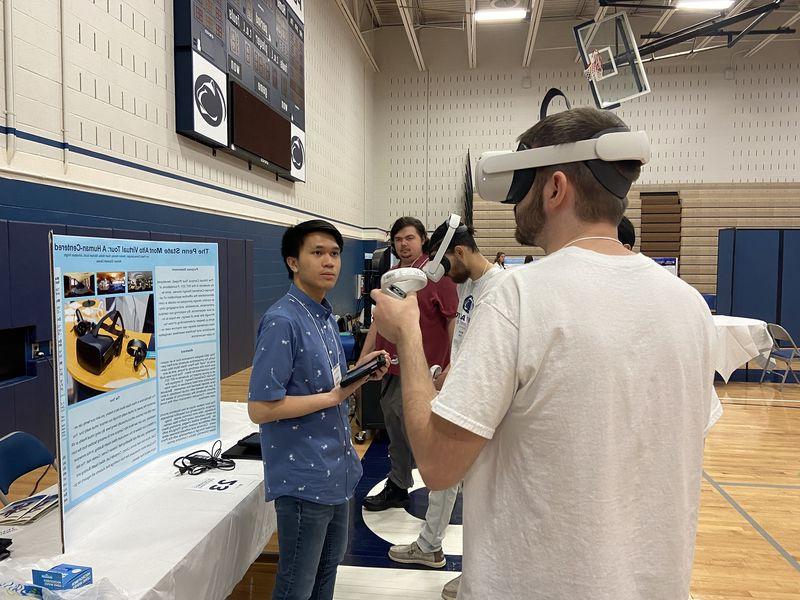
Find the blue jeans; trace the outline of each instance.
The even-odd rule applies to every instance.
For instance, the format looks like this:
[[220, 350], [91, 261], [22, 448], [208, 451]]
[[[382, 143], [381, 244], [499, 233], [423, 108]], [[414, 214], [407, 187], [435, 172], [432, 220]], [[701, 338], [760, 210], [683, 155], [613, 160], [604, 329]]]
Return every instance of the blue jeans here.
[[333, 596], [337, 567], [344, 557], [347, 546], [348, 532], [349, 502], [334, 506], [324, 505], [283, 495], [275, 500], [277, 519], [279, 550], [278, 570], [272, 600], [331, 600]]

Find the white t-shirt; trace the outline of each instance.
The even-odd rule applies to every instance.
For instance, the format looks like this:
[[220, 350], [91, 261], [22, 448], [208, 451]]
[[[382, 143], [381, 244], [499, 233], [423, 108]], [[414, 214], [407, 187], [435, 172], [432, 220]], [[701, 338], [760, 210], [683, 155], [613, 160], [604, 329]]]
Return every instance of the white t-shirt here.
[[488, 441], [464, 480], [464, 558], [460, 600], [484, 600], [492, 598], [558, 600], [684, 600], [688, 597], [698, 513], [704, 434], [712, 411], [714, 323], [700, 293], [643, 255], [609, 256], [571, 246], [535, 263], [511, 271], [483, 297], [475, 309], [461, 349], [432, 411]]
[[451, 362], [457, 354], [470, 323], [472, 310], [487, 290], [492, 287], [488, 285], [491, 280], [493, 286], [498, 281], [497, 276], [506, 272], [496, 263], [474, 282], [471, 278], [457, 286], [458, 294], [458, 311], [451, 349]]

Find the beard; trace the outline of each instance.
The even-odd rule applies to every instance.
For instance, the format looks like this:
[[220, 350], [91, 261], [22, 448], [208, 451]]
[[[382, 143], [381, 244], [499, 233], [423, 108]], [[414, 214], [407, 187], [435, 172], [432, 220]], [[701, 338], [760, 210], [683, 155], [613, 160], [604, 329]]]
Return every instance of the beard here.
[[535, 181], [532, 190], [532, 199], [528, 206], [522, 207], [522, 203], [515, 205], [514, 210], [516, 223], [515, 236], [516, 241], [524, 246], [537, 246], [537, 239], [545, 224], [545, 215], [543, 207], [543, 186], [537, 181]]
[[469, 278], [469, 273], [465, 271], [461, 271], [453, 274], [451, 271], [450, 277], [453, 282], [457, 284], [461, 284], [466, 282]]
[[450, 265], [448, 276], [455, 284], [461, 284], [465, 282], [469, 279], [469, 272], [464, 263], [455, 256], [448, 258]]

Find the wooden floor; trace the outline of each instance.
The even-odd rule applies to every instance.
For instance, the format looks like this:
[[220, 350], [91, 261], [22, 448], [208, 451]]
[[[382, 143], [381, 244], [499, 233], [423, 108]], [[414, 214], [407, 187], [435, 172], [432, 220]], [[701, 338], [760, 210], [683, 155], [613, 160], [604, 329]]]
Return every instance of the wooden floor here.
[[[697, 548], [692, 583], [692, 594], [695, 600], [800, 600], [800, 385], [786, 385], [782, 391], [777, 384], [731, 383], [717, 388], [725, 409], [724, 414], [709, 436], [706, 444]], [[253, 564], [228, 600], [262, 599], [270, 597], [275, 577], [275, 564], [270, 564], [277, 552], [277, 543], [272, 539], [261, 559]], [[226, 379], [222, 386], [222, 398], [227, 401], [246, 401], [249, 372], [245, 371]], [[16, 499], [27, 495], [40, 474], [40, 470], [23, 477], [12, 486], [10, 497]], [[40, 488], [56, 482], [56, 476], [51, 472], [45, 476]], [[361, 455], [366, 451], [367, 444], [357, 447]]]

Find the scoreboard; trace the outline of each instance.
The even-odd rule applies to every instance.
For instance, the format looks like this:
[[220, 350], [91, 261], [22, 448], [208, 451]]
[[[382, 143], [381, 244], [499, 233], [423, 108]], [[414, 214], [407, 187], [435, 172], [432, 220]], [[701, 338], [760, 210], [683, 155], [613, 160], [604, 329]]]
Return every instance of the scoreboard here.
[[303, 0], [175, 0], [176, 129], [180, 133], [217, 148], [222, 148], [291, 180], [305, 181], [305, 134], [304, 25]]

